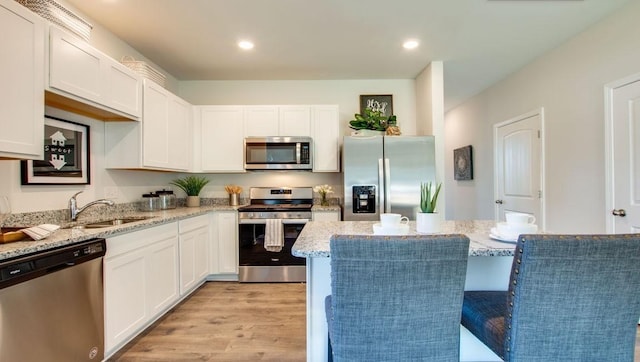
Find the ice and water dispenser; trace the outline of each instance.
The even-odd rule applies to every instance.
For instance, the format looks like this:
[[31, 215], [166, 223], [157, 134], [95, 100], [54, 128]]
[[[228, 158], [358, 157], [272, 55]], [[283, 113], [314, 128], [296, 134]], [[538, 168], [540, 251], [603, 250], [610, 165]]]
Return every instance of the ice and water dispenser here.
[[359, 185], [357, 186], [352, 186], [353, 203], [353, 213], [356, 214], [368, 213], [375, 214], [376, 212], [376, 185]]

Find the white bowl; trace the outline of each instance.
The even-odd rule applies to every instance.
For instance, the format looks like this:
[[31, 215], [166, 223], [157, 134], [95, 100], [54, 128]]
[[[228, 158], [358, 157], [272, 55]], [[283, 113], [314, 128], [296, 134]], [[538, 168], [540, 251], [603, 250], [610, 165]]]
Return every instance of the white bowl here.
[[398, 224], [391, 227], [384, 227], [379, 223], [373, 224], [374, 235], [407, 235], [409, 232], [409, 224]]
[[500, 236], [505, 236], [511, 239], [515, 235], [516, 239], [520, 234], [530, 234], [538, 232], [538, 226], [534, 224], [510, 224], [505, 222], [497, 223], [497, 230]]

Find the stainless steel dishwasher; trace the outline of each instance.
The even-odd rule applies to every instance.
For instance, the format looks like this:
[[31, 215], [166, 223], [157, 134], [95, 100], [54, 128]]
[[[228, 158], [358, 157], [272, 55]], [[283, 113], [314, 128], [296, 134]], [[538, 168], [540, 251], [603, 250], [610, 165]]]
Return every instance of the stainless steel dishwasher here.
[[103, 295], [102, 259], [106, 250], [105, 239], [92, 239], [86, 241], [55, 249], [36, 253], [0, 262], [0, 361], [102, 361], [104, 356]]

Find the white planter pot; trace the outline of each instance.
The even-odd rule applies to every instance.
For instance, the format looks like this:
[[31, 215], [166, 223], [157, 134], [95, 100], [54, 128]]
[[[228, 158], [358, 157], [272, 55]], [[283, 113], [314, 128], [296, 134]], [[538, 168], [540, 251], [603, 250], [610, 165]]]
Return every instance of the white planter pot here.
[[189, 207], [199, 207], [200, 205], [200, 197], [198, 196], [187, 196], [186, 201], [186, 206]]
[[420, 212], [417, 213], [416, 228], [417, 232], [423, 234], [439, 233], [441, 230], [442, 221], [439, 213], [425, 213]]

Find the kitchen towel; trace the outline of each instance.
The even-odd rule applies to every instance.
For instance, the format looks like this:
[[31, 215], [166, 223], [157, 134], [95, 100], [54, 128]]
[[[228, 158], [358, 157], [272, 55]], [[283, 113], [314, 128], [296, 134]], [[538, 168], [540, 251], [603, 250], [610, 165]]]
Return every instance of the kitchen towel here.
[[274, 252], [280, 252], [284, 244], [283, 230], [282, 219], [266, 219], [265, 229], [264, 246], [267, 251]]
[[60, 228], [60, 226], [51, 224], [42, 224], [40, 225], [20, 230], [21, 231], [29, 236], [34, 240], [40, 240], [48, 236], [52, 233]]

